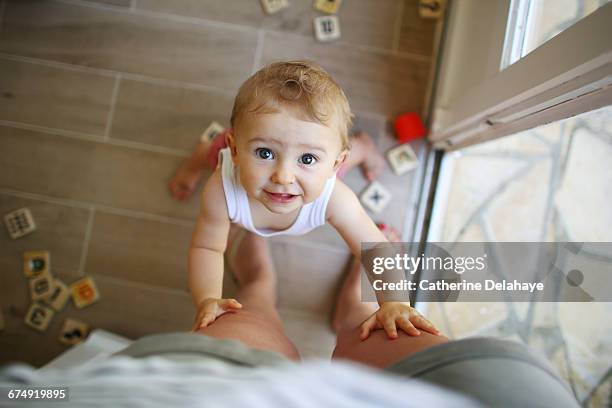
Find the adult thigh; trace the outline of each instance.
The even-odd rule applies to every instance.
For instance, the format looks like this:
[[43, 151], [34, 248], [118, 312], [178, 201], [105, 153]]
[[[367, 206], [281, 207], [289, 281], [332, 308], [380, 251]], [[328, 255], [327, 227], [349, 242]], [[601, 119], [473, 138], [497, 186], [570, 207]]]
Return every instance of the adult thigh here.
[[270, 321], [266, 316], [256, 311], [243, 309], [235, 313], [227, 313], [219, 317], [210, 325], [197, 331], [197, 333], [221, 339], [234, 339], [240, 341], [249, 347], [253, 348], [273, 351], [293, 360], [300, 360], [299, 353], [294, 345], [285, 334], [279, 326]]
[[369, 337], [363, 341], [359, 339], [359, 328], [341, 330], [338, 334], [336, 347], [332, 356], [333, 359], [347, 359], [371, 366], [381, 368], [386, 367], [414, 353], [424, 350], [429, 347], [450, 341], [444, 336], [438, 336], [422, 331], [420, 336], [410, 336], [402, 332], [398, 332], [398, 338], [390, 340], [384, 330], [378, 330], [371, 332]]

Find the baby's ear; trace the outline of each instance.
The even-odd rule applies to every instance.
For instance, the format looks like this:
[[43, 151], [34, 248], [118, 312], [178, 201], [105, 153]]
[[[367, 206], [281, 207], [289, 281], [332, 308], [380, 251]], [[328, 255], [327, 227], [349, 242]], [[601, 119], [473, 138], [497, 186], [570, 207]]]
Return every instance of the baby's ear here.
[[346, 161], [350, 153], [350, 151], [346, 149], [344, 149], [339, 155], [334, 164], [334, 172], [338, 170], [342, 164]]
[[230, 148], [231, 155], [232, 157], [232, 161], [236, 164], [237, 153], [237, 149], [235, 140], [234, 129], [231, 128], [226, 131], [225, 137], [227, 146]]

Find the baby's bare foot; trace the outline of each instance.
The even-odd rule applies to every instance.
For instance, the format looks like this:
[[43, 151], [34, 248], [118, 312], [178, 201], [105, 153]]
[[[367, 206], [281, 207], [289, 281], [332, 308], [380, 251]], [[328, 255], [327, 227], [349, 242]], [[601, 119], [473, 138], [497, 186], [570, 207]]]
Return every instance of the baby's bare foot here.
[[187, 159], [180, 167], [169, 183], [169, 189], [174, 198], [180, 201], [186, 201], [192, 194], [203, 175], [203, 169], [197, 170], [190, 169], [188, 161]]
[[352, 152], [361, 158], [359, 163], [362, 169], [364, 176], [370, 181], [372, 181], [378, 177], [385, 167], [385, 160], [383, 155], [378, 150], [373, 140], [369, 134], [363, 131], [359, 131], [353, 135], [353, 139], [351, 143], [352, 147]]

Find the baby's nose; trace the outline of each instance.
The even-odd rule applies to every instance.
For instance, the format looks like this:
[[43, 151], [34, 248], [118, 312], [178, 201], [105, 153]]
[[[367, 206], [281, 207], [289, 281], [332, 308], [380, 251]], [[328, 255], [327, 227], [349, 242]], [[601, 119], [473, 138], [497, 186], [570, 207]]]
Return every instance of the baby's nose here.
[[277, 184], [286, 185], [291, 184], [295, 181], [295, 177], [294, 173], [291, 168], [287, 165], [280, 164], [276, 167], [274, 172], [272, 176], [272, 181]]

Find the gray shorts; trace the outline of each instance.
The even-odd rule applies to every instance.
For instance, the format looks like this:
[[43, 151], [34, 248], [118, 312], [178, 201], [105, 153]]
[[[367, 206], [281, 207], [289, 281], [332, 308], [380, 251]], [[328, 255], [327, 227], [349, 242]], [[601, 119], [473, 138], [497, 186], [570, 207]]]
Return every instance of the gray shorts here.
[[556, 373], [547, 361], [535, 354], [523, 344], [491, 338], [469, 338], [436, 345], [414, 354], [388, 367], [386, 370], [400, 375], [419, 379], [467, 395], [488, 406], [497, 407], [575, 407], [579, 406], [568, 387]]
[[[490, 338], [470, 338], [436, 345], [414, 354], [390, 366], [385, 370], [400, 375], [419, 379], [469, 396], [487, 406], [502, 407], [578, 407], [569, 389], [545, 360], [537, 356], [526, 347], [518, 343]], [[237, 340], [218, 339], [198, 334], [180, 333], [170, 333], [144, 337], [117, 354], [135, 357], [164, 356], [173, 360], [220, 362], [249, 367], [295, 364], [280, 354], [269, 351], [252, 349]]]
[[151, 335], [139, 339], [126, 348], [115, 354], [140, 358], [152, 356], [162, 356], [175, 361], [199, 361], [203, 362], [210, 361], [221, 362], [248, 367], [269, 366], [281, 364], [292, 364], [291, 360], [277, 353], [271, 351], [254, 349], [248, 347], [238, 340], [226, 339], [219, 339], [199, 334], [180, 332], [178, 333], [171, 333]]

